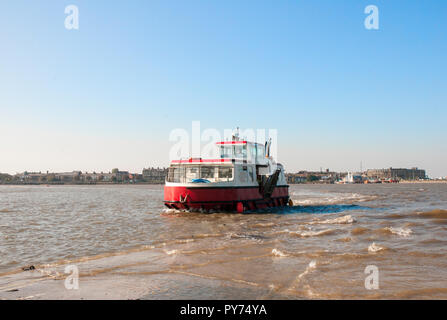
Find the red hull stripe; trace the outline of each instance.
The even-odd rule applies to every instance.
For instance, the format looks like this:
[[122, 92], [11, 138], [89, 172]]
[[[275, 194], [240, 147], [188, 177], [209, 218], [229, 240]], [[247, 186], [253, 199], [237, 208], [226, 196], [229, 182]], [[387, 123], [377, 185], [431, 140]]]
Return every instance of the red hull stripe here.
[[[239, 201], [229, 200], [231, 201], [224, 201], [220, 200], [218, 201], [187, 201], [186, 204], [225, 204], [239, 202]], [[269, 201], [263, 198], [259, 198], [259, 199], [240, 200], [241, 203], [242, 202], [248, 201], [253, 202], [264, 202]], [[168, 203], [173, 203], [182, 204], [185, 202], [177, 201], [166, 201], [166, 200], [163, 202]], [[285, 197], [276, 197], [275, 198], [271, 198], [268, 200], [280, 199]]]
[[[198, 187], [192, 186], [188, 186], [186, 187], [188, 190], [193, 189], [259, 189], [259, 186], [209, 186], [211, 187], [203, 186]], [[289, 188], [289, 186], [287, 185], [283, 185], [279, 186], [276, 186], [276, 188]]]
[[217, 163], [228, 162], [232, 162], [232, 160], [230, 159], [190, 159], [186, 160], [172, 160], [171, 163]]
[[[214, 188], [201, 187], [191, 188], [184, 186], [165, 186], [164, 191], [164, 202], [180, 202], [188, 204], [193, 203], [216, 202], [227, 202], [252, 201], [265, 200], [260, 192], [258, 187], [252, 187], [244, 188], [236, 187]], [[288, 186], [277, 186], [270, 198], [289, 198], [288, 190]]]
[[224, 141], [222, 142], [218, 142], [215, 144], [219, 145], [234, 144], [247, 144], [247, 141]]

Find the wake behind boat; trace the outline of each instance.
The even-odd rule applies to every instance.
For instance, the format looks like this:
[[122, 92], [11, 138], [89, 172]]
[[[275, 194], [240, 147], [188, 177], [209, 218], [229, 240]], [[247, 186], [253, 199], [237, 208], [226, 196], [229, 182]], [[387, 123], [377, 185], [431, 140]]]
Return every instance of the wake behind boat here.
[[240, 213], [247, 211], [273, 207], [285, 206], [289, 204], [289, 194], [283, 166], [275, 161], [270, 154], [271, 141], [262, 144], [238, 139], [240, 135], [236, 134], [231, 141], [216, 142], [216, 146], [219, 150], [220, 159], [212, 159], [192, 158], [181, 160], [173, 160], [168, 170], [164, 190], [164, 203], [166, 207], [181, 210], [197, 210], [236, 211]]

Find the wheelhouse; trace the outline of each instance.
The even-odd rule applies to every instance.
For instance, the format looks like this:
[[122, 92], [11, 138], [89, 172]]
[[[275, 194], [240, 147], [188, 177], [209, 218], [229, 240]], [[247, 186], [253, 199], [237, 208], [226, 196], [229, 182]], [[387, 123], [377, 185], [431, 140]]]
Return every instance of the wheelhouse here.
[[245, 161], [249, 163], [262, 163], [262, 164], [266, 162], [266, 156], [265, 152], [266, 146], [262, 144], [258, 143], [254, 143], [245, 141], [227, 141], [223, 142], [218, 142], [217, 144], [220, 149], [220, 158], [232, 159]]

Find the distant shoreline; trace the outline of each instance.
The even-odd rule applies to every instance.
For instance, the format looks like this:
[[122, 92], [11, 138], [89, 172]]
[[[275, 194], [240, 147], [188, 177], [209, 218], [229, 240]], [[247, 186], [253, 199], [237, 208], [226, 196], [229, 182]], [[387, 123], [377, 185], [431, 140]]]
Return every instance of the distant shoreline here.
[[432, 183], [447, 183], [447, 180], [429, 180], [425, 181], [400, 181], [399, 183], [411, 184], [415, 184]]
[[0, 185], [19, 186], [27, 186], [46, 185], [50, 186], [67, 185], [163, 185], [164, 183], [139, 182], [132, 183], [128, 183], [122, 182], [124, 183], [114, 182], [102, 182], [82, 183], [83, 182], [77, 183], [70, 183], [58, 182], [46, 183], [48, 182], [42, 183], [37, 182], [21, 183], [14, 182], [12, 183], [5, 183], [0, 182]]
[[[164, 182], [136, 182], [132, 183], [120, 182], [97, 182], [85, 183], [81, 182], [77, 183], [67, 182], [59, 182], [43, 183], [35, 182], [23, 183], [14, 182], [10, 183], [0, 182], [1, 187], [2, 186], [46, 186], [74, 185], [81, 186], [98, 185], [102, 186], [107, 185], [164, 185]], [[401, 181], [398, 183], [378, 183], [387, 185], [390, 184], [446, 184], [447, 180], [437, 180], [415, 181], [409, 181]], [[290, 185], [339, 185], [334, 183], [320, 182], [305, 182], [301, 183], [287, 183]], [[365, 183], [354, 183], [352, 184], [339, 184], [342, 185], [362, 185]], [[371, 183], [374, 185], [376, 185], [375, 183]], [[366, 184], [371, 186], [371, 184]]]

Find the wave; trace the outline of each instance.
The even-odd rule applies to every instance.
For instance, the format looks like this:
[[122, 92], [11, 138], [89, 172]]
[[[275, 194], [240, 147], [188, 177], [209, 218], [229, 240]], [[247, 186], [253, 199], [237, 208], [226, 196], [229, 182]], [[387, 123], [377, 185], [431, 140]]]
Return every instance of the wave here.
[[425, 245], [437, 245], [442, 246], [447, 245], [447, 240], [443, 240], [432, 238], [430, 239], [426, 239], [419, 242]]
[[316, 260], [311, 260], [305, 270], [301, 273], [294, 279], [290, 285], [285, 291], [295, 291], [297, 286], [306, 275], [315, 270], [317, 265]]
[[253, 227], [260, 227], [264, 228], [271, 227], [275, 226], [275, 223], [271, 222], [269, 223], [258, 223], [253, 225]]
[[373, 253], [381, 252], [382, 251], [386, 250], [386, 247], [382, 246], [380, 246], [376, 244], [373, 242], [368, 248], [368, 252]]
[[388, 236], [393, 235], [397, 235], [402, 237], [406, 237], [410, 236], [413, 232], [412, 229], [403, 227], [388, 227], [390, 226], [378, 229], [375, 229], [374, 232], [381, 235]]
[[402, 219], [406, 218], [406, 216], [402, 214], [399, 214], [396, 213], [392, 214], [388, 214], [380, 218], [385, 219], [394, 219], [399, 220], [397, 219]]
[[447, 219], [447, 210], [441, 209], [433, 209], [435, 210], [420, 212], [416, 212], [417, 216], [425, 218], [442, 219]]
[[348, 252], [345, 252], [336, 254], [335, 255], [334, 257], [343, 261], [346, 260], [352, 261], [353, 260], [357, 260], [369, 258], [371, 257], [369, 255], [365, 253]]
[[400, 235], [398, 236], [406, 237], [410, 236], [413, 232], [410, 228], [403, 228], [399, 227], [399, 228], [390, 227], [386, 227], [385, 230], [389, 231], [390, 233]]
[[327, 193], [305, 192], [293, 192], [292, 194], [294, 203], [300, 205], [328, 205], [332, 204], [345, 203], [362, 202], [374, 200], [378, 196], [364, 195], [356, 193]]
[[179, 213], [185, 212], [184, 210], [172, 209], [165, 208], [163, 209], [161, 214], [164, 215], [178, 214]]
[[313, 205], [299, 206], [301, 205], [296, 206], [279, 208], [275, 209], [274, 207], [267, 212], [274, 213], [286, 214], [305, 213], [314, 214], [333, 213], [337, 213], [346, 211], [372, 209], [369, 207], [361, 206], [354, 204], [335, 204], [331, 205]]
[[[279, 214], [314, 213], [337, 213], [345, 211], [356, 210], [362, 210], [371, 209], [370, 207], [357, 205], [352, 203], [348, 204], [344, 204], [308, 205], [299, 205], [299, 200], [297, 205], [291, 206], [277, 207], [253, 210], [248, 211], [247, 213], [266, 214]], [[195, 210], [191, 209], [187, 210], [183, 209], [170, 209], [164, 208], [161, 213], [162, 216], [167, 216], [197, 213], [207, 213], [205, 214], [220, 213], [214, 210], [197, 209]], [[273, 224], [261, 223], [256, 226], [264, 227], [273, 226]]]
[[282, 233], [287, 233], [291, 235], [297, 236], [303, 238], [311, 237], [328, 235], [332, 234], [336, 232], [336, 230], [332, 229], [326, 229], [318, 231], [309, 230], [303, 231], [290, 231], [287, 229], [281, 232]]
[[16, 212], [14, 210], [6, 209], [0, 209], [0, 213], [9, 213]]
[[225, 235], [223, 234], [211, 234], [206, 233], [202, 234], [196, 234], [192, 235], [192, 238], [197, 238], [199, 239], [204, 238], [217, 237], [221, 237]]
[[164, 208], [162, 211], [161, 215], [167, 215], [165, 216], [174, 215], [189, 213], [198, 213], [211, 214], [220, 212], [213, 209], [193, 208], [185, 209], [181, 209]]
[[[172, 241], [171, 242], [171, 243], [178, 244], [183, 244], [193, 242], [196, 240], [189, 238], [187, 239], [179, 239]], [[165, 246], [165, 243], [164, 244]]]
[[307, 267], [304, 272], [299, 275], [298, 274], [297, 280], [301, 279], [302, 278], [309, 273], [316, 269], [316, 261], [314, 260], [312, 260]]
[[407, 255], [411, 256], [427, 258], [441, 258], [445, 257], [445, 254], [443, 253], [434, 253], [426, 251], [425, 252], [417, 251], [412, 251], [410, 252], [406, 252]]
[[354, 235], [361, 235], [369, 231], [370, 231], [370, 229], [362, 227], [358, 227], [351, 230], [351, 234]]
[[351, 242], [352, 240], [352, 238], [348, 237], [344, 237], [346, 238], [340, 238], [335, 240], [335, 241], [340, 242]]
[[277, 257], [286, 257], [290, 255], [286, 254], [279, 250], [275, 248], [274, 248], [271, 253], [273, 253], [271, 254]]
[[347, 215], [341, 217], [330, 219], [313, 221], [308, 223], [309, 224], [351, 224], [355, 222], [356, 221], [351, 215]]
[[445, 299], [445, 295], [447, 294], [447, 288], [441, 287], [436, 287], [432, 288], [429, 288], [413, 289], [401, 291], [394, 294], [394, 298], [395, 297], [399, 299], [409, 299], [415, 297], [420, 299], [422, 297], [427, 297], [430, 299], [438, 298]]

